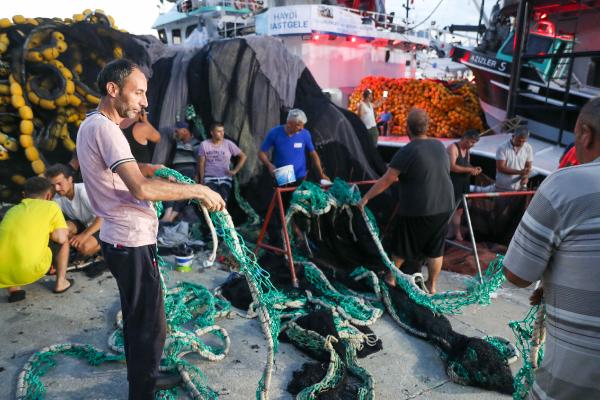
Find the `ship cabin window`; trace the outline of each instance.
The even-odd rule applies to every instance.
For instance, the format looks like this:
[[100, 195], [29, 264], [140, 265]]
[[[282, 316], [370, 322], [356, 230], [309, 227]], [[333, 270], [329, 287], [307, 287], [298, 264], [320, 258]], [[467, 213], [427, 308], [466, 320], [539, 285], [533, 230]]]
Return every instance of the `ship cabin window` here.
[[[551, 37], [547, 37], [531, 34], [527, 37], [527, 43], [526, 50], [523, 54], [541, 54], [548, 53], [552, 46], [554, 39]], [[501, 54], [512, 57], [514, 50], [514, 34], [511, 34], [505, 43], [501, 50]]]
[[161, 41], [162, 42], [166, 44], [168, 43], [167, 37], [165, 29], [159, 29], [158, 32], [158, 36]]
[[185, 37], [188, 38], [197, 27], [198, 26], [197, 24], [193, 24], [193, 25], [188, 26], [185, 31]]
[[181, 30], [179, 29], [173, 29], [172, 32], [172, 43], [175, 44], [180, 44], [182, 43]]

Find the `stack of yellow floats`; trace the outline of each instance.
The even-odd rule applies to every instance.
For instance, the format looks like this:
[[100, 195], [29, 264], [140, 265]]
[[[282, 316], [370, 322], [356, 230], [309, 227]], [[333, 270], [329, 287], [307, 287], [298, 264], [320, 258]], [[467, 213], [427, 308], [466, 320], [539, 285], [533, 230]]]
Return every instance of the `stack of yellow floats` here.
[[[0, 19], [0, 200], [20, 191], [18, 186], [23, 184], [28, 176], [44, 173], [47, 162], [59, 160], [65, 162], [75, 149], [76, 130], [88, 112], [100, 103], [95, 82], [96, 71], [112, 59], [126, 56], [123, 46], [117, 39], [116, 28], [113, 18], [104, 14], [102, 10], [86, 10], [70, 18], [60, 19], [26, 18], [20, 15]], [[83, 23], [94, 29], [103, 44], [109, 43], [109, 49], [96, 50], [93, 43], [88, 43], [76, 33], [81, 31]]]

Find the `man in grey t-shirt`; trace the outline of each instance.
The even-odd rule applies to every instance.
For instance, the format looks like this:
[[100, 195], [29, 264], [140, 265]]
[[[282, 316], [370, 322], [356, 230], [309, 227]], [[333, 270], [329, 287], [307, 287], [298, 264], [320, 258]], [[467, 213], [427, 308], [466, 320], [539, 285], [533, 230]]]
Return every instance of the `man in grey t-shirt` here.
[[[393, 257], [397, 267], [401, 267], [405, 260], [427, 259], [429, 277], [426, 286], [433, 295], [436, 291], [436, 280], [442, 267], [444, 246], [449, 220], [454, 208], [453, 186], [449, 176], [450, 164], [446, 149], [440, 141], [427, 137], [428, 119], [426, 112], [420, 109], [412, 109], [409, 114], [407, 120], [410, 143], [398, 151], [390, 163], [387, 171], [362, 198], [358, 206], [363, 208], [370, 199], [374, 198], [398, 180], [400, 186], [399, 211], [400, 220], [398, 226]], [[385, 281], [394, 285], [393, 277], [389, 273]]]
[[[564, 399], [591, 400], [600, 398], [600, 245], [600, 98], [594, 98], [582, 108], [575, 127], [575, 143], [577, 158], [583, 165], [560, 169], [546, 178], [534, 196], [509, 246], [504, 262], [505, 274], [508, 280], [521, 287], [525, 287], [541, 278], [545, 305], [547, 330], [544, 357], [541, 365], [535, 372], [535, 380], [530, 390], [530, 399]], [[532, 298], [533, 304], [540, 301], [539, 291]]]

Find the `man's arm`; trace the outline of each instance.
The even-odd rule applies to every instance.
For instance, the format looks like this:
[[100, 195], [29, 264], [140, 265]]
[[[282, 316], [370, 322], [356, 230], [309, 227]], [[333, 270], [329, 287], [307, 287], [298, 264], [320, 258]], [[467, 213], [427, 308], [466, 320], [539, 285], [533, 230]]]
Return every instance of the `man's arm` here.
[[134, 138], [138, 134], [139, 136], [143, 136], [148, 140], [154, 143], [158, 143], [161, 138], [160, 132], [154, 128], [148, 119], [148, 113], [144, 112], [140, 115], [139, 123], [134, 125], [133, 130]]
[[238, 155], [238, 161], [235, 167], [230, 171], [230, 175], [233, 176], [237, 174], [241, 169], [245, 163], [247, 159], [247, 157], [244, 152], [239, 151], [241, 152]]
[[58, 228], [54, 230], [53, 230], [50, 235], [50, 239], [56, 243], [61, 244], [68, 242], [68, 228]]
[[276, 168], [275, 167], [270, 161], [268, 157], [267, 153], [261, 150], [258, 154], [258, 157], [262, 164], [266, 166], [270, 174], [273, 175]]
[[198, 183], [204, 184], [205, 167], [206, 161], [206, 157], [202, 155], [201, 154], [198, 158]]
[[206, 207], [211, 211], [217, 211], [225, 208], [225, 203], [219, 194], [205, 186], [196, 184], [192, 185], [182, 184], [169, 182], [161, 179], [148, 179], [143, 176], [140, 170], [135, 162], [124, 162], [116, 167], [116, 172], [121, 178], [133, 196], [139, 200], [158, 201], [169, 201], [193, 199], [197, 199]]
[[557, 181], [550, 181], [550, 184], [538, 190], [522, 218], [512, 238], [503, 261], [504, 267], [504, 273], [507, 279], [519, 287], [525, 287], [540, 279], [551, 264], [554, 255], [562, 241], [560, 233], [564, 231], [560, 202], [556, 200], [552, 201], [546, 196], [546, 190], [554, 190], [552, 186]]
[[165, 168], [165, 166], [160, 164], [140, 163], [138, 163], [138, 166], [143, 176], [149, 178], [153, 178], [154, 174], [158, 169]]
[[102, 223], [102, 218], [97, 216], [96, 216], [94, 220], [82, 233], [87, 234], [85, 235], [90, 236], [94, 234], [100, 230]]
[[524, 288], [528, 286], [532, 283], [519, 277], [513, 273], [505, 267], [504, 266], [503, 271], [503, 272], [507, 280], [517, 286], [517, 287]]
[[496, 160], [496, 170], [500, 172], [509, 175], [524, 175], [525, 173], [525, 169], [523, 170], [519, 170], [507, 167], [506, 164], [506, 160]]
[[363, 209], [369, 201], [373, 198], [377, 196], [398, 180], [399, 171], [393, 168], [388, 168], [384, 175], [378, 179], [374, 185], [371, 188], [363, 197], [358, 204], [359, 208]]
[[85, 241], [95, 233], [99, 231], [102, 223], [102, 219], [96, 216], [92, 224], [80, 233], [72, 236], [69, 242], [70, 245], [78, 249]]
[[160, 132], [153, 127], [149, 122], [140, 122], [134, 126], [134, 130], [140, 130], [140, 135], [145, 137], [149, 141], [155, 143], [160, 142], [161, 137]]
[[477, 168], [473, 167], [466, 167], [458, 165], [456, 163], [458, 156], [458, 148], [454, 145], [450, 145], [447, 150], [449, 158], [450, 164], [450, 171], [456, 173], [462, 173], [475, 175], [479, 172]]
[[318, 172], [321, 179], [323, 179], [330, 180], [328, 176], [324, 173], [318, 153], [315, 151], [311, 151], [313, 152], [309, 152], [311, 158]]
[[360, 117], [362, 117], [365, 111], [364, 112], [363, 102], [360, 102], [357, 109], [357, 115]]

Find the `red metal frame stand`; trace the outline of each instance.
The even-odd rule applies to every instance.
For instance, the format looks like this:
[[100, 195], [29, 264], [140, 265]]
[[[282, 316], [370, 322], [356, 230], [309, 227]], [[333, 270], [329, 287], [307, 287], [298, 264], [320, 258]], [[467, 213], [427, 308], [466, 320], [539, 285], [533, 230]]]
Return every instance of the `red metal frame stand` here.
[[[293, 191], [298, 187], [289, 187], [281, 188], [277, 187], [269, 206], [254, 251], [256, 255], [260, 247], [274, 252], [278, 254], [287, 254], [292, 282], [292, 284], [295, 288], [299, 286], [295, 271], [290, 240], [285, 224], [285, 211], [282, 199], [281, 193]], [[276, 205], [277, 206], [282, 226], [284, 244], [284, 248], [281, 248], [264, 243], [263, 242], [268, 226], [274, 210]]]
[[[286, 254], [288, 259], [292, 284], [295, 287], [300, 287], [296, 276], [290, 239], [288, 233], [285, 223], [285, 211], [282, 199], [281, 193], [288, 192], [292, 192], [296, 190], [297, 186], [290, 186], [288, 187], [276, 187], [275, 192], [270, 203], [262, 226], [259, 235], [254, 251], [256, 256], [260, 248], [272, 251], [278, 254]], [[263, 243], [264, 237], [275, 208], [277, 206], [282, 224], [284, 244], [284, 248], [282, 248]], [[369, 181], [349, 182], [352, 185], [359, 185], [372, 184], [376, 182], [374, 179]], [[324, 191], [329, 187], [323, 187]]]

